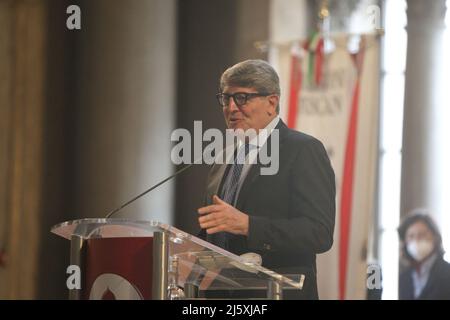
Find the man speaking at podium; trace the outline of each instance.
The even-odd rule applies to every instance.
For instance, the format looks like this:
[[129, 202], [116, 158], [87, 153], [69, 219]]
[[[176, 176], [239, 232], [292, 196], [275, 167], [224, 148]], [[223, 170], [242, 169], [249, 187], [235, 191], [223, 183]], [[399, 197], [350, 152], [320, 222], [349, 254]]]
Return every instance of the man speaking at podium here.
[[[332, 247], [335, 216], [335, 182], [334, 173], [325, 149], [320, 141], [308, 135], [289, 129], [279, 117], [280, 88], [278, 74], [267, 62], [260, 60], [247, 60], [232, 66], [223, 73], [220, 80], [220, 91], [217, 95], [218, 103], [222, 106], [226, 124], [229, 129], [246, 131], [253, 129], [258, 134], [257, 139], [246, 140], [235, 148], [233, 164], [214, 164], [209, 173], [204, 207], [198, 209], [200, 226], [202, 230], [200, 236], [212, 243], [238, 255], [251, 252], [261, 256], [263, 266], [283, 274], [305, 274], [303, 290], [288, 290], [284, 292], [285, 298], [302, 299], [317, 299], [316, 262], [316, 254], [325, 252]], [[257, 161], [252, 164], [247, 161], [243, 163], [237, 159], [248, 159], [252, 153], [258, 155], [265, 148], [272, 148], [271, 154], [278, 154], [278, 171], [273, 174], [262, 174], [262, 164]], [[260, 133], [265, 131], [272, 135], [275, 129], [278, 134], [278, 141], [271, 144], [272, 139]]]

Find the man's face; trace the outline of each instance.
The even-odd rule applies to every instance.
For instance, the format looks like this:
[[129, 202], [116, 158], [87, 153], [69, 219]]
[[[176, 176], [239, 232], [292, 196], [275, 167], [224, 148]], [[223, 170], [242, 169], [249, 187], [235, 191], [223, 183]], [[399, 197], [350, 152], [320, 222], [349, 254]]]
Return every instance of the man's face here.
[[[279, 98], [277, 95], [271, 95], [269, 96], [253, 97], [249, 98], [245, 104], [238, 107], [233, 98], [230, 98], [228, 106], [223, 106], [223, 112], [228, 129], [241, 129], [245, 131], [251, 128], [257, 130], [262, 129], [267, 126], [276, 115], [276, 108], [278, 104]], [[231, 95], [238, 92], [249, 93], [257, 93], [257, 90], [252, 88], [236, 87], [225, 87], [223, 93]]]

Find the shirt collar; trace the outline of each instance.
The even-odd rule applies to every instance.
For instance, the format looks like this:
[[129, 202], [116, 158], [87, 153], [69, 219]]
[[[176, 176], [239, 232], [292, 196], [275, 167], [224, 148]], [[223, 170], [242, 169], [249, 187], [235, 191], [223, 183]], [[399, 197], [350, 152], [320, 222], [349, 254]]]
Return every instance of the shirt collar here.
[[[249, 142], [249, 144], [258, 148], [261, 148], [266, 142], [268, 138], [272, 132], [276, 127], [280, 121], [280, 117], [278, 115], [273, 119], [271, 121], [267, 126], [259, 131], [258, 135], [252, 138]], [[239, 148], [244, 144], [243, 141], [239, 140], [238, 143], [238, 148]]]

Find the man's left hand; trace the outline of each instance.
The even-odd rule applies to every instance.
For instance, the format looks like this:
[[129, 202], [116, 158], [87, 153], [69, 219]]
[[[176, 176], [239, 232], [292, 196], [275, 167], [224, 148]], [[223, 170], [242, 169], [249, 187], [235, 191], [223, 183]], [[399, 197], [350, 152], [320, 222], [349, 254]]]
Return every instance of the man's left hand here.
[[247, 214], [244, 213], [222, 200], [217, 195], [213, 195], [213, 204], [198, 209], [198, 213], [200, 214], [199, 223], [202, 229], [206, 229], [207, 234], [213, 234], [219, 232], [227, 232], [239, 235], [248, 235], [249, 218]]

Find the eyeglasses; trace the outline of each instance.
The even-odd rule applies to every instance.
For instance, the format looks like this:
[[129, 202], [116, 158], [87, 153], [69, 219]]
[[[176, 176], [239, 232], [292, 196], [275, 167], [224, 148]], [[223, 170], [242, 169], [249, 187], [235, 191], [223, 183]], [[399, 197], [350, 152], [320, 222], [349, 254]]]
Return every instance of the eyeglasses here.
[[217, 98], [219, 104], [223, 107], [229, 106], [231, 96], [233, 99], [235, 104], [239, 107], [241, 107], [247, 103], [249, 99], [256, 97], [262, 97], [269, 96], [272, 94], [266, 93], [253, 93], [237, 92], [233, 94], [220, 93], [216, 94], [216, 98]]

